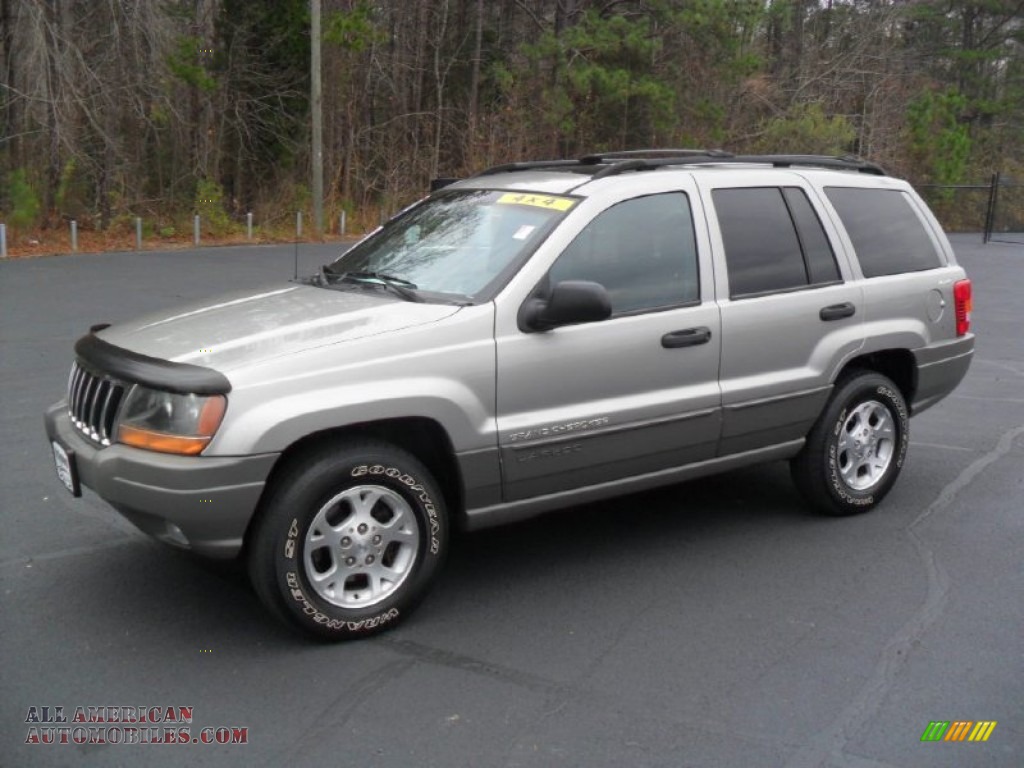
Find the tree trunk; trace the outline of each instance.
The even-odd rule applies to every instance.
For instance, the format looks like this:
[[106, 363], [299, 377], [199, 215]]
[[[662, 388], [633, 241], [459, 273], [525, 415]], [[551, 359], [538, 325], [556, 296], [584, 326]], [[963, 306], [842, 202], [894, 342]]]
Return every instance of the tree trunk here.
[[[192, 88], [193, 157], [193, 168], [196, 179], [208, 179], [215, 175], [213, 160], [213, 146], [215, 134], [213, 109], [210, 94], [198, 87]], [[208, 51], [213, 49], [215, 32], [214, 25], [217, 0], [195, 0], [195, 23], [196, 37], [199, 42], [198, 61], [204, 70], [209, 57]]]
[[471, 170], [476, 168], [477, 131], [479, 90], [484, 9], [483, 0], [477, 0], [476, 7], [476, 21], [474, 45], [473, 51], [468, 113], [468, 134], [466, 142], [467, 150], [466, 154], [467, 164]]
[[53, 32], [45, 37], [48, 56], [49, 74], [47, 85], [46, 104], [48, 136], [47, 170], [43, 198], [43, 228], [49, 228], [52, 224], [52, 218], [56, 205], [56, 199], [61, 173], [60, 145], [61, 133], [61, 122], [57, 106], [58, 94], [55, 87], [62, 77], [63, 72], [61, 51], [65, 34], [61, 4], [54, 3], [47, 6], [46, 11], [48, 27]]
[[[20, 0], [0, 0], [0, 75], [5, 83], [13, 86], [16, 82], [17, 68], [14, 50], [15, 28]], [[0, 117], [0, 134], [7, 138], [7, 167], [3, 170], [12, 171], [21, 165], [21, 124], [18, 99], [5, 90], [0, 96], [3, 106], [3, 113]], [[6, 189], [0, 189], [0, 201], [6, 194]]]
[[435, 92], [436, 100], [435, 106], [436, 112], [434, 142], [430, 172], [431, 178], [436, 178], [439, 173], [440, 157], [443, 129], [444, 92], [447, 69], [442, 70], [442, 54], [447, 28], [449, 5], [449, 0], [441, 0], [441, 16], [438, 26], [433, 59]]

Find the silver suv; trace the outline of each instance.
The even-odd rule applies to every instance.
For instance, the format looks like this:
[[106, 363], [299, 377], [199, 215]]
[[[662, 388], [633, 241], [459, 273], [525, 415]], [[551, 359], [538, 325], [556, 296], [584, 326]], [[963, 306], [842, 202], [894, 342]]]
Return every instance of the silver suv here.
[[147, 534], [215, 559], [243, 557], [259, 596], [284, 621], [321, 637], [354, 638], [393, 626], [423, 597], [444, 559], [452, 526], [474, 529], [759, 462], [786, 459], [808, 504], [829, 516], [862, 513], [880, 502], [899, 475], [908, 447], [908, 417], [938, 402], [962, 380], [972, 356], [971, 287], [938, 223], [909, 185], [860, 160], [810, 156], [737, 156], [672, 149], [500, 166], [438, 190], [397, 216], [313, 276], [114, 326], [96, 326], [77, 343], [67, 396], [45, 414], [58, 476], [75, 496], [87, 485]]

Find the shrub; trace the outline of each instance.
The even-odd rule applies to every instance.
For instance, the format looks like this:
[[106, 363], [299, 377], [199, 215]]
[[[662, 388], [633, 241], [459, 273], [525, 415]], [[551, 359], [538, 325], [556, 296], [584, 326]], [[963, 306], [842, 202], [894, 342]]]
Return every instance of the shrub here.
[[223, 188], [217, 183], [208, 179], [202, 179], [197, 183], [195, 201], [195, 211], [201, 218], [201, 225], [205, 233], [215, 236], [221, 236], [227, 234], [231, 228], [231, 222], [222, 202], [224, 197]]
[[28, 180], [24, 169], [19, 168], [12, 173], [9, 180], [9, 196], [11, 203], [11, 211], [9, 217], [9, 222], [13, 229], [26, 229], [31, 228], [38, 224], [41, 208], [38, 196]]
[[787, 153], [841, 155], [849, 153], [851, 146], [856, 138], [856, 130], [843, 115], [827, 116], [819, 102], [792, 105], [783, 116], [771, 118], [762, 125], [762, 135], [756, 147], [761, 151]]

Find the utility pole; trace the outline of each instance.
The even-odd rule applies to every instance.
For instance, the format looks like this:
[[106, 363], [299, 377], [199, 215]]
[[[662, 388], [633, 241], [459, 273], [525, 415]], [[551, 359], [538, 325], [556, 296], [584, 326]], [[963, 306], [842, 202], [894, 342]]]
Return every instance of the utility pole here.
[[311, 6], [311, 106], [312, 128], [312, 187], [314, 223], [314, 231], [317, 237], [321, 237], [323, 233], [323, 166], [321, 54], [321, 0], [310, 0]]

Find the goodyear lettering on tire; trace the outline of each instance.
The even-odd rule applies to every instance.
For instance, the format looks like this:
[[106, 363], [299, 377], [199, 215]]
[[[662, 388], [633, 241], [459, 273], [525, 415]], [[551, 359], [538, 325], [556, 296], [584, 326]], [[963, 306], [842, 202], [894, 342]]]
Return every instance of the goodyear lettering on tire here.
[[370, 466], [360, 465], [353, 468], [350, 473], [352, 477], [362, 477], [368, 475], [384, 475], [404, 485], [410, 492], [414, 494], [423, 507], [428, 517], [429, 529], [429, 547], [431, 554], [437, 554], [440, 549], [440, 542], [438, 536], [440, 529], [440, 524], [434, 502], [423, 485], [410, 475], [394, 467], [385, 467], [379, 464]]
[[309, 600], [300, 584], [298, 574], [293, 571], [287, 571], [285, 577], [290, 595], [301, 607], [303, 613], [317, 624], [329, 629], [355, 631], [373, 629], [396, 620], [400, 614], [397, 608], [393, 607], [375, 616], [356, 621], [333, 619], [318, 610]]

